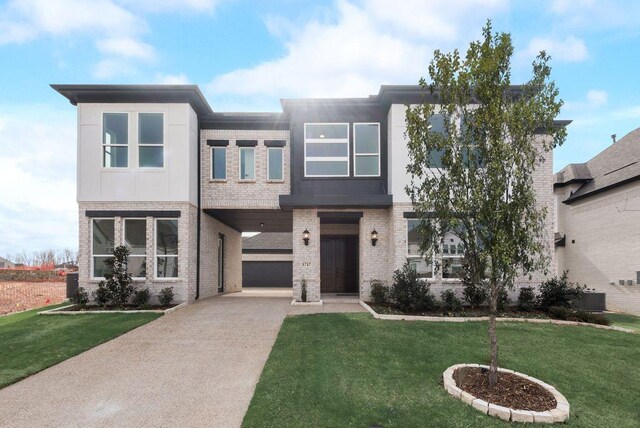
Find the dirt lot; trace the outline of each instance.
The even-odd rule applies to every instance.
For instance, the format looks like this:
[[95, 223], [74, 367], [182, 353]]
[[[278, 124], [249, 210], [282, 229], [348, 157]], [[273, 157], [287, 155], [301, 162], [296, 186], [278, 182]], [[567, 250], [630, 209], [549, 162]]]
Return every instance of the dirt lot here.
[[65, 282], [28, 282], [6, 281], [0, 281], [0, 315], [44, 306], [61, 302], [66, 299], [66, 286]]

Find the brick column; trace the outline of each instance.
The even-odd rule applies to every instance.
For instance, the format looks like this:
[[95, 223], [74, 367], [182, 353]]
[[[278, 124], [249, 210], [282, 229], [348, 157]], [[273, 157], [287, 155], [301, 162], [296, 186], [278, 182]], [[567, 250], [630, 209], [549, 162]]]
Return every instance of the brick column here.
[[[320, 301], [320, 223], [316, 209], [301, 209], [299, 210], [293, 210], [293, 295], [295, 300], [301, 300], [301, 282], [303, 278], [306, 280], [307, 290], [307, 301]], [[310, 237], [308, 246], [303, 243], [303, 231], [308, 229]]]

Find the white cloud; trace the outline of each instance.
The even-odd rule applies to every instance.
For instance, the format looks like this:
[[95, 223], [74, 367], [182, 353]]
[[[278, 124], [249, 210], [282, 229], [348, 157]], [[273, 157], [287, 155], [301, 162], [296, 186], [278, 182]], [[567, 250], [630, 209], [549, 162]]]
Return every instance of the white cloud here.
[[[380, 85], [398, 83], [415, 84], [420, 76], [424, 75], [434, 48], [450, 48], [464, 45], [472, 37], [476, 37], [487, 16], [504, 9], [507, 2], [500, 0], [468, 0], [458, 3], [452, 8], [450, 2], [439, 0], [432, 1], [414, 0], [403, 2], [402, 7], [386, 0], [366, 0], [356, 3], [341, 0], [336, 3], [335, 15], [324, 19], [318, 18], [302, 24], [290, 22], [284, 25], [281, 18], [268, 17], [267, 28], [278, 28], [276, 35], [285, 38], [286, 53], [283, 57], [262, 63], [250, 68], [237, 70], [218, 76], [211, 81], [206, 89], [218, 100], [228, 93], [252, 100], [263, 97], [320, 96], [364, 96], [377, 91]], [[483, 14], [477, 14], [478, 8], [482, 8]]]
[[153, 47], [148, 44], [129, 37], [116, 37], [96, 41], [96, 45], [99, 51], [107, 54], [137, 59], [145, 61], [151, 61], [155, 59], [155, 51]]
[[605, 105], [608, 101], [608, 93], [603, 90], [598, 90], [592, 89], [587, 92], [586, 97], [588, 104], [592, 107], [599, 107]]
[[573, 36], [569, 36], [561, 40], [542, 37], [534, 37], [529, 43], [524, 53], [527, 57], [535, 57], [539, 52], [543, 50], [550, 54], [553, 60], [560, 62], [580, 62], [588, 59], [588, 51], [584, 41]]
[[617, 119], [629, 119], [636, 120], [640, 119], [640, 105], [632, 106], [616, 110], [612, 114], [613, 117]]
[[93, 68], [93, 76], [98, 79], [108, 80], [123, 76], [132, 76], [136, 74], [136, 68], [130, 65], [125, 61], [111, 58], [107, 58], [99, 61]]
[[120, 0], [120, 4], [125, 4], [133, 8], [150, 12], [186, 11], [205, 12], [213, 12], [218, 5], [228, 0], [145, 0]]
[[189, 84], [190, 82], [186, 74], [181, 73], [179, 74], [156, 74], [155, 79], [157, 83], [162, 84], [175, 84], [173, 85], [182, 84]]

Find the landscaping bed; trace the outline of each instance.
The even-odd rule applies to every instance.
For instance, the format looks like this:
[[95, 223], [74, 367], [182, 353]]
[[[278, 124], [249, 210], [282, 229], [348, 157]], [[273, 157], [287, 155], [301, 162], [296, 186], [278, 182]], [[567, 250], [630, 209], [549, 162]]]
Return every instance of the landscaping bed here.
[[[403, 311], [396, 306], [390, 303], [379, 304], [372, 302], [366, 302], [377, 314], [394, 315], [428, 316], [437, 317], [466, 317], [470, 318], [477, 317], [489, 317], [489, 311], [488, 307], [478, 307], [474, 308], [466, 307], [461, 310], [455, 311], [446, 310], [441, 308], [434, 308], [429, 310], [415, 311]], [[498, 313], [497, 317], [516, 318], [527, 318], [548, 319], [549, 317], [544, 311], [519, 311], [514, 307]]]
[[134, 311], [138, 312], [143, 311], [164, 311], [178, 306], [178, 304], [172, 304], [168, 305], [148, 305], [141, 307], [132, 305], [128, 305], [120, 307], [107, 307], [95, 305], [88, 305], [84, 306], [80, 305], [72, 305], [57, 309], [54, 311], [77, 312], [90, 312], [94, 311], [107, 312], [112, 311], [121, 312]]

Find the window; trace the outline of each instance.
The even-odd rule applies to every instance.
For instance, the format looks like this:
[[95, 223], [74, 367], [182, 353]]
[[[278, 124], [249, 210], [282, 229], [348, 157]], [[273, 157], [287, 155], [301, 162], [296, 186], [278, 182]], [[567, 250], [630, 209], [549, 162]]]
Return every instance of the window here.
[[146, 278], [146, 219], [124, 219], [124, 243], [130, 250], [130, 254], [128, 264], [128, 271], [132, 276], [134, 278]]
[[421, 256], [419, 252], [420, 242], [418, 232], [419, 220], [415, 219], [407, 219], [407, 257], [410, 264], [414, 267], [420, 278], [433, 278], [433, 261], [431, 256], [427, 257]]
[[212, 147], [211, 152], [211, 178], [215, 180], [226, 180], [226, 147]]
[[99, 278], [103, 277], [107, 270], [107, 266], [104, 263], [105, 260], [113, 255], [115, 236], [115, 224], [114, 219], [92, 219], [92, 276], [95, 278]]
[[145, 167], [162, 168], [164, 165], [164, 138], [163, 113], [138, 113], [138, 135], [139, 157], [139, 167]]
[[[444, 120], [444, 116], [440, 114], [435, 114], [429, 118], [429, 122], [431, 126], [430, 131], [443, 134], [445, 131]], [[442, 168], [442, 157], [444, 153], [444, 150], [432, 150], [430, 154], [429, 165], [432, 168]]]
[[373, 177], [380, 176], [380, 125], [377, 123], [356, 123], [354, 126], [354, 155], [355, 159], [354, 163], [355, 167], [354, 176], [369, 176]]
[[239, 176], [239, 180], [255, 180], [255, 166], [254, 151], [254, 147], [240, 147], [239, 150], [240, 161]]
[[268, 147], [267, 150], [268, 161], [267, 162], [267, 174], [268, 180], [279, 181], [283, 181], [283, 148], [279, 147]]
[[178, 219], [156, 219], [156, 278], [178, 278]]
[[128, 113], [103, 113], [103, 137], [102, 141], [103, 147], [103, 167], [108, 168], [124, 168], [128, 167]]
[[305, 177], [344, 177], [349, 176], [349, 124], [345, 123], [329, 123], [325, 124], [305, 124], [304, 134], [305, 142]]
[[460, 238], [452, 232], [447, 232], [443, 238], [442, 261], [442, 278], [463, 278], [463, 269], [464, 247]]

